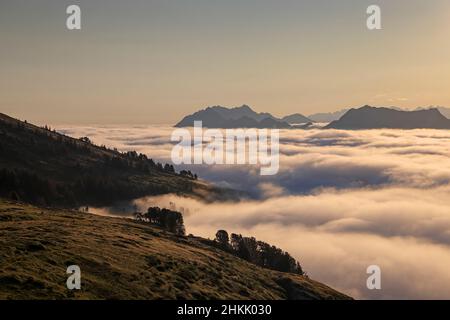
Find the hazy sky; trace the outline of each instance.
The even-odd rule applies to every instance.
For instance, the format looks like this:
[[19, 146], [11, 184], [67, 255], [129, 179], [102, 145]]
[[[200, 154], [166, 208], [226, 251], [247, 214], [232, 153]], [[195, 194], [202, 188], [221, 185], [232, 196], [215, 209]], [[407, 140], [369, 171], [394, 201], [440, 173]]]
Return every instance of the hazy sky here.
[[[79, 1], [71, 0], [0, 0], [0, 112], [42, 123], [173, 123], [186, 114], [209, 105], [234, 106], [248, 104], [258, 111], [265, 111], [280, 115], [297, 112], [307, 114], [367, 104], [409, 107], [450, 104], [450, 2], [446, 0], [294, 0], [130, 0], [126, 1], [100, 0]], [[379, 4], [382, 9], [383, 31], [369, 31], [366, 27], [366, 10], [369, 4]], [[66, 6], [78, 3], [82, 10], [82, 31], [66, 30]]]

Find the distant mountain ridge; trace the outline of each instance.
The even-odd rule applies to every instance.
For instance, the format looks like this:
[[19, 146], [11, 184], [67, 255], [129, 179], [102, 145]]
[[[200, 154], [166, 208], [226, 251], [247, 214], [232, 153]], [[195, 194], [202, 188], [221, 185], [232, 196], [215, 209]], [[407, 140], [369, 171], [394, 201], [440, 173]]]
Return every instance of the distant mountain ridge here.
[[282, 118], [278, 118], [269, 113], [257, 113], [246, 105], [240, 107], [230, 108], [219, 106], [208, 107], [185, 117], [174, 126], [177, 127], [192, 127], [195, 121], [202, 121], [202, 126], [210, 128], [250, 128], [309, 129], [322, 126], [313, 125], [314, 122], [321, 123], [329, 123], [323, 128], [351, 129], [364, 129], [387, 128], [407, 129], [422, 128], [449, 129], [450, 108], [441, 107], [419, 108], [412, 111], [402, 109], [394, 106], [390, 107], [372, 107], [367, 105], [360, 108], [344, 109], [339, 111], [328, 113], [318, 113], [307, 117], [299, 113], [286, 116]]
[[356, 109], [351, 109], [344, 114], [340, 119], [332, 122], [325, 127], [325, 129], [343, 129], [347, 130], [368, 129], [419, 129], [423, 128], [430, 129], [450, 129], [450, 120], [445, 117], [435, 108], [426, 110], [406, 111], [396, 109], [366, 106]]
[[339, 118], [345, 114], [349, 109], [343, 109], [335, 112], [323, 113], [316, 113], [308, 116], [308, 118], [315, 122], [324, 123], [328, 123], [334, 121], [339, 120]]
[[314, 121], [307, 117], [299, 113], [294, 113], [296, 114], [289, 115], [282, 118], [281, 120], [286, 122], [290, 124], [301, 124], [310, 123], [314, 122]]
[[253, 110], [247, 105], [242, 105], [241, 107], [229, 108], [218, 106], [208, 107], [185, 117], [174, 126], [177, 127], [191, 127], [194, 125], [194, 121], [202, 121], [202, 125], [205, 127], [214, 128], [280, 128], [291, 128], [291, 124], [298, 124], [312, 122], [311, 120], [300, 114], [296, 114], [285, 117], [281, 119], [275, 117], [269, 113], [258, 113]]
[[237, 120], [244, 117], [250, 118], [255, 120], [259, 122], [267, 118], [275, 120], [280, 120], [277, 119], [269, 113], [258, 113], [253, 110], [249, 106], [245, 104], [239, 107], [228, 108], [221, 106], [208, 107], [206, 110], [213, 110], [217, 112], [221, 116], [225, 119]]
[[424, 108], [422, 107], [416, 108], [416, 111], [422, 110], [426, 110], [433, 109], [433, 108], [439, 110], [439, 112], [443, 115], [448, 119], [450, 119], [450, 108], [439, 106], [429, 106], [431, 107]]

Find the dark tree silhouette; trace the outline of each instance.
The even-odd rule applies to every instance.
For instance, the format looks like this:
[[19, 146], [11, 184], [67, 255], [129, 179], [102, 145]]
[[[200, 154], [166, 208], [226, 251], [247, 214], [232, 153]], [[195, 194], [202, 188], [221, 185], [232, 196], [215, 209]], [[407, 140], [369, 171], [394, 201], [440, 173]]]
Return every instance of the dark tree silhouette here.
[[[227, 240], [228, 234], [225, 230], [219, 230], [216, 234], [216, 238], [215, 240], [219, 248], [225, 248], [235, 255], [256, 265], [266, 268], [283, 272], [289, 272], [304, 275], [301, 265], [288, 253], [276, 247], [262, 241], [258, 241], [253, 237], [244, 237], [239, 234], [231, 234], [231, 239], [229, 245]], [[226, 243], [226, 248], [222, 245]]]
[[135, 219], [139, 221], [151, 224], [159, 227], [170, 232], [180, 235], [185, 235], [185, 230], [183, 217], [181, 213], [179, 212], [163, 208], [163, 209], [156, 207], [149, 207], [147, 213], [135, 213]]
[[218, 230], [216, 234], [215, 242], [216, 240], [222, 248], [229, 248], [229, 236], [226, 230]]

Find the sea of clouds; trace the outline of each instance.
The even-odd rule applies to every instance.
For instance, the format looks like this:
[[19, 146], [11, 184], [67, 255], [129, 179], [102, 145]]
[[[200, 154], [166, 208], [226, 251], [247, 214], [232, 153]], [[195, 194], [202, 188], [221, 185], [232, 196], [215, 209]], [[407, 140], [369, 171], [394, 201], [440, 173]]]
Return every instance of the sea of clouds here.
[[[210, 166], [200, 165], [187, 167], [204, 179], [222, 186], [244, 191], [241, 202], [205, 203], [201, 201], [169, 195], [139, 199], [133, 203], [142, 210], [151, 205], [169, 206], [173, 202], [177, 207], [186, 209], [185, 220], [188, 233], [212, 238], [218, 229], [252, 236], [285, 249], [298, 259], [310, 276], [356, 298], [371, 299], [414, 299], [450, 299], [450, 130], [383, 130], [349, 131], [315, 129], [311, 130], [280, 130], [280, 171], [275, 176], [260, 176], [258, 168], [247, 166]], [[169, 162], [173, 145], [170, 141], [173, 128], [161, 126], [116, 127], [102, 126], [60, 126], [59, 131], [75, 137], [87, 136], [96, 143], [118, 148], [123, 151], [136, 150], [162, 162]], [[382, 290], [371, 291], [366, 288], [367, 266], [376, 264], [382, 268]], [[108, 213], [105, 208], [98, 213]]]

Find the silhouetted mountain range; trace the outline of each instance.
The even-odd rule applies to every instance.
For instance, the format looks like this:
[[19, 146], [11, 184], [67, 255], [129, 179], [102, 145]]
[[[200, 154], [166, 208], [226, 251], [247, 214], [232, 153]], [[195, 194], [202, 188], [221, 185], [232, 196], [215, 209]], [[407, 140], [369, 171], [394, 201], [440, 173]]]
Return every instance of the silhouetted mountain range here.
[[347, 112], [338, 120], [332, 122], [324, 128], [343, 129], [379, 129], [383, 128], [396, 129], [417, 129], [421, 128], [440, 129], [450, 129], [450, 120], [443, 116], [438, 109], [434, 109], [410, 111], [401, 111], [396, 109], [386, 108], [378, 108], [369, 106], [365, 106], [358, 109], [351, 109]]
[[300, 114], [296, 114], [280, 119], [275, 117], [269, 113], [258, 113], [254, 111], [247, 105], [242, 105], [244, 106], [233, 108], [228, 108], [220, 106], [209, 107], [194, 113], [183, 118], [180, 122], [175, 125], [177, 127], [191, 127], [194, 125], [194, 121], [202, 121], [202, 126], [210, 128], [287, 128], [291, 128], [290, 124], [305, 123], [311, 122], [311, 120]]
[[446, 118], [443, 114], [450, 115], [450, 109], [445, 107], [429, 108], [428, 109], [420, 108], [413, 111], [407, 111], [397, 107], [381, 108], [366, 106], [355, 109], [345, 109], [331, 113], [319, 113], [306, 117], [301, 114], [297, 113], [281, 118], [277, 118], [269, 113], [258, 113], [253, 110], [247, 105], [234, 108], [228, 108], [220, 106], [209, 107], [186, 117], [175, 126], [178, 127], [190, 127], [194, 125], [194, 121], [202, 121], [202, 126], [211, 128], [286, 128], [309, 129], [315, 127], [312, 122], [331, 122], [324, 128], [351, 129], [364, 129], [387, 128], [409, 129], [420, 128], [448, 129], [450, 120]]

